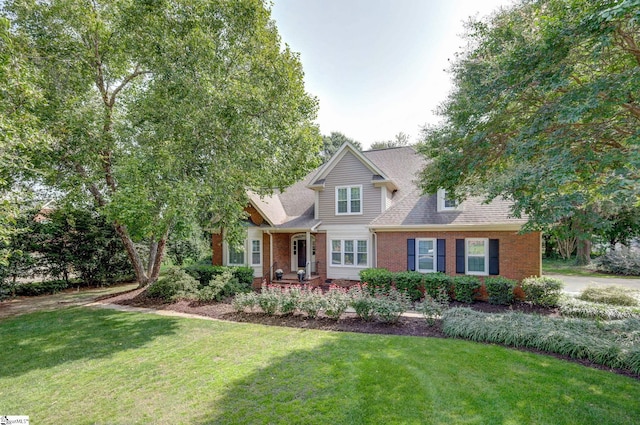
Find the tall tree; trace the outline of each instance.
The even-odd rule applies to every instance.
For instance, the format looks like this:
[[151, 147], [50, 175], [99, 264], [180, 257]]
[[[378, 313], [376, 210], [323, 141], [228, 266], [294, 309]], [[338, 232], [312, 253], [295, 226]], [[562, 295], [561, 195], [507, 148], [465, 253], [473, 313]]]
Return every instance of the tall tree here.
[[[124, 244], [141, 286], [156, 281], [170, 231], [200, 217], [210, 217], [237, 236], [246, 201], [246, 189], [262, 193], [291, 184], [316, 165], [321, 139], [314, 123], [318, 103], [304, 91], [303, 74], [298, 56], [282, 45], [268, 8], [262, 0], [166, 0], [148, 1], [126, 0], [8, 0], [3, 14], [11, 21], [13, 32], [28, 39], [30, 68], [38, 72], [44, 99], [35, 112], [42, 130], [52, 139], [49, 149], [39, 151], [33, 160], [46, 175], [46, 182], [71, 196], [90, 196], [111, 221]], [[149, 241], [149, 262], [143, 263], [134, 241]]]
[[362, 150], [362, 146], [359, 142], [352, 139], [340, 132], [331, 132], [329, 136], [323, 135], [322, 137], [323, 145], [322, 149], [321, 154], [323, 161], [327, 161], [345, 142], [349, 142], [355, 146], [358, 150]]
[[400, 133], [396, 134], [394, 140], [381, 141], [377, 141], [371, 144], [371, 149], [376, 150], [408, 146], [410, 143], [410, 136], [403, 132], [398, 132]]
[[511, 8], [501, 10], [485, 21], [472, 20], [468, 25], [467, 50], [458, 55], [452, 69], [455, 88], [441, 107], [443, 125], [425, 129], [425, 141], [420, 151], [432, 160], [421, 175], [423, 190], [434, 193], [440, 186], [461, 197], [465, 194], [483, 194], [490, 199], [501, 196], [514, 201], [513, 215], [528, 215], [528, 229], [543, 229], [564, 219], [571, 219], [579, 238], [579, 261], [588, 262], [588, 238], [601, 220], [624, 207], [639, 205], [640, 181], [639, 127], [640, 119], [640, 3], [636, 0], [524, 0]]

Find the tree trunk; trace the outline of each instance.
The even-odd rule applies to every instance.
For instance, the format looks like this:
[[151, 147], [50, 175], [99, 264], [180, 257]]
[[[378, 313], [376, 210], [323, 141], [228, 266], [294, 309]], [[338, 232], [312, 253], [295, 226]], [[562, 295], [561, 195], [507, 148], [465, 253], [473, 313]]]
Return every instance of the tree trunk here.
[[115, 222], [113, 225], [117, 233], [120, 237], [125, 247], [127, 254], [135, 272], [138, 283], [140, 288], [146, 287], [150, 283], [141, 259], [131, 239], [125, 226]]
[[163, 236], [156, 244], [156, 251], [155, 260], [151, 269], [149, 276], [149, 282], [152, 283], [157, 281], [159, 274], [160, 270], [160, 266], [162, 262], [164, 256], [168, 234], [168, 229]]
[[151, 276], [156, 260], [158, 249], [158, 242], [154, 240], [154, 236], [152, 234], [152, 239], [150, 243], [149, 252], [149, 254], [147, 266], [147, 276]]
[[590, 240], [582, 237], [578, 237], [577, 246], [576, 265], [582, 266], [590, 264], [591, 260], [591, 246], [592, 244]]

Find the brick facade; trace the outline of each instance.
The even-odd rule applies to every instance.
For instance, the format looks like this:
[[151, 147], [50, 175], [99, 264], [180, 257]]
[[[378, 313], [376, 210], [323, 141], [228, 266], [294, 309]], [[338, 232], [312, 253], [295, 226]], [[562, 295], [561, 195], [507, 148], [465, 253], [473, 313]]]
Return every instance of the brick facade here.
[[467, 231], [463, 232], [457, 231], [441, 232], [377, 232], [377, 267], [386, 268], [392, 271], [401, 271], [407, 269], [407, 239], [418, 238], [433, 238], [446, 240], [446, 274], [455, 275], [456, 239], [475, 238], [499, 239], [499, 261], [500, 275], [512, 279], [521, 280], [530, 276], [539, 276], [541, 272], [541, 235], [538, 231], [521, 235], [516, 232], [494, 231], [487, 231], [477, 232]]

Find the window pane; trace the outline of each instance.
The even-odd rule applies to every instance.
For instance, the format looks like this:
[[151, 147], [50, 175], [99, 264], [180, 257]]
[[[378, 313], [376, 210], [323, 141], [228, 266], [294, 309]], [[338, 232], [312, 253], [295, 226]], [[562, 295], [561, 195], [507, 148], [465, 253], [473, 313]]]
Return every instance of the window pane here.
[[339, 240], [332, 240], [332, 252], [340, 252], [341, 250], [341, 241]]
[[353, 253], [354, 251], [354, 241], [350, 240], [345, 240], [344, 243], [344, 249], [345, 253]]
[[485, 241], [480, 240], [478, 241], [467, 241], [468, 255], [480, 256], [484, 256], [485, 254]]
[[360, 187], [352, 187], [350, 188], [351, 194], [351, 200], [360, 200]]
[[336, 265], [340, 265], [341, 263], [341, 255], [339, 252], [336, 252], [332, 253], [332, 264]]
[[260, 264], [261, 260], [261, 258], [260, 253], [253, 253], [252, 256], [252, 264]]
[[475, 257], [469, 256], [468, 259], [468, 271], [475, 272], [485, 272], [485, 260], [484, 256], [480, 257]]
[[361, 212], [360, 205], [360, 201], [358, 200], [352, 200], [351, 203], [351, 213], [359, 213]]
[[427, 255], [425, 254], [433, 255], [434, 251], [434, 245], [432, 240], [420, 240], [418, 243], [418, 251], [419, 255]]
[[345, 252], [344, 257], [344, 264], [347, 265], [353, 265], [354, 263], [354, 254]]
[[338, 201], [338, 213], [345, 213], [349, 212], [347, 210], [348, 203], [345, 199], [344, 201]]
[[367, 241], [365, 240], [358, 240], [357, 243], [357, 249], [359, 253], [366, 253], [367, 251]]
[[430, 256], [422, 256], [420, 257], [419, 258], [418, 265], [418, 269], [421, 270], [432, 270], [434, 269], [434, 265], [433, 256], [429, 257]]
[[230, 246], [229, 249], [229, 263], [232, 264], [244, 264], [244, 250], [242, 249], [238, 249], [234, 247]]
[[339, 188], [338, 191], [338, 199], [339, 201], [342, 200], [346, 201], [347, 199], [347, 189], [345, 188]]
[[366, 266], [367, 264], [367, 254], [365, 253], [360, 253], [360, 251], [357, 255], [357, 265], [360, 266]]

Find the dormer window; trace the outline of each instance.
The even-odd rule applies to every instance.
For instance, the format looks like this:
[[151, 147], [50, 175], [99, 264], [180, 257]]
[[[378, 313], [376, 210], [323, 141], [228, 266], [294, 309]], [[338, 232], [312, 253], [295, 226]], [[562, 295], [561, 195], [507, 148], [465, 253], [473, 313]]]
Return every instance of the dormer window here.
[[362, 184], [357, 186], [344, 186], [336, 187], [336, 215], [362, 214]]
[[459, 205], [457, 200], [449, 196], [445, 189], [439, 189], [437, 193], [437, 208], [439, 212], [444, 211], [454, 211], [458, 210]]

